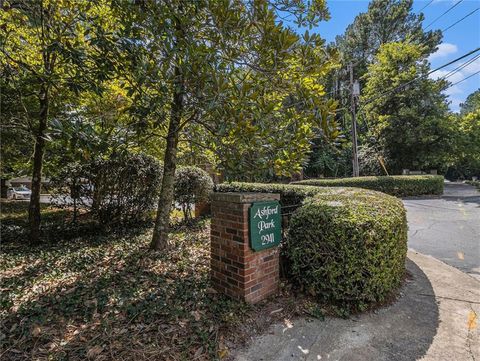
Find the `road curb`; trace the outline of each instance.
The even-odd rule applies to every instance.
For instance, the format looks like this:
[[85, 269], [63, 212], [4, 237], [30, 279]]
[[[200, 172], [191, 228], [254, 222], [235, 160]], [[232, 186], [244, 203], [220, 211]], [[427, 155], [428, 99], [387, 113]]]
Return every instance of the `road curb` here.
[[440, 322], [434, 339], [422, 361], [432, 360], [476, 360], [480, 358], [479, 322], [480, 310], [480, 282], [471, 276], [430, 256], [424, 255], [413, 250], [408, 250], [408, 257], [424, 272], [431, 284], [438, 307]]
[[274, 325], [264, 334], [255, 336], [249, 346], [236, 352], [231, 356], [238, 361], [285, 361], [302, 360], [306, 361], [327, 360], [364, 361], [409, 361], [413, 360], [432, 361], [471, 361], [480, 359], [480, 348], [478, 328], [478, 315], [480, 315], [480, 282], [458, 270], [432, 257], [409, 250], [406, 265], [411, 276], [402, 288], [400, 297], [392, 305], [345, 319], [327, 317], [323, 320], [304, 318], [289, 320], [287, 324], [278, 323]]

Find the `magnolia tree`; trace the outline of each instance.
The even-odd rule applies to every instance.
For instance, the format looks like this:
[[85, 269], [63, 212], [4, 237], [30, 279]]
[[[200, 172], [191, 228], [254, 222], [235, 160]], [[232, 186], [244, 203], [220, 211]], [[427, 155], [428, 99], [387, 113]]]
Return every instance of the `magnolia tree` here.
[[143, 134], [147, 133], [165, 145], [163, 177], [151, 247], [159, 250], [168, 246], [168, 224], [174, 193], [174, 183], [179, 143], [184, 141], [211, 152], [226, 169], [244, 170], [273, 169], [278, 175], [287, 175], [299, 170], [316, 128], [322, 128], [326, 133], [334, 135], [336, 129], [330, 118], [335, 104], [326, 104], [320, 79], [333, 65], [320, 37], [306, 33], [302, 38], [281, 22], [279, 16], [291, 15], [297, 26], [308, 27], [329, 16], [324, 1], [250, 1], [244, 0], [222, 1], [159, 1], [117, 2], [116, 10], [120, 20], [118, 45], [119, 60], [117, 69], [134, 101], [133, 113], [139, 121], [135, 124]]

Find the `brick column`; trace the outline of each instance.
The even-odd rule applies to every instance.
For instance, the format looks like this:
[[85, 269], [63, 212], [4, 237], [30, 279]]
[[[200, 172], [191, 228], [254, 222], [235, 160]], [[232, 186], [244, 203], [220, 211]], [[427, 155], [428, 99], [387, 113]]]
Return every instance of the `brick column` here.
[[279, 194], [259, 193], [214, 193], [212, 197], [211, 246], [211, 278], [214, 289], [231, 297], [251, 303], [257, 302], [277, 292], [279, 279], [279, 248], [275, 247], [258, 252], [254, 252], [249, 245], [248, 210], [253, 202], [276, 200], [280, 199]]

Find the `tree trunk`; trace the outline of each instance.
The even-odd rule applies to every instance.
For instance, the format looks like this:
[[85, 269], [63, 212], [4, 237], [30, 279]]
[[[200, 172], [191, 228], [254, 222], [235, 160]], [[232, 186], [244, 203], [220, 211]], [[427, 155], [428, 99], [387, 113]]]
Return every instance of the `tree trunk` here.
[[39, 124], [35, 138], [35, 142], [33, 160], [33, 170], [31, 186], [31, 197], [29, 207], [29, 226], [30, 228], [29, 239], [32, 244], [35, 244], [39, 242], [40, 230], [40, 204], [41, 182], [43, 160], [45, 141], [45, 133], [47, 125], [49, 106], [48, 90], [44, 88], [40, 96], [40, 101]]
[[166, 149], [164, 159], [164, 165], [162, 183], [158, 204], [156, 220], [151, 245], [151, 249], [159, 250], [164, 249], [168, 246], [168, 234], [171, 208], [174, 198], [174, 181], [176, 166], [176, 161], [178, 142], [179, 128], [183, 110], [184, 85], [183, 76], [178, 65], [175, 68], [175, 75], [174, 88], [168, 132], [166, 140]]

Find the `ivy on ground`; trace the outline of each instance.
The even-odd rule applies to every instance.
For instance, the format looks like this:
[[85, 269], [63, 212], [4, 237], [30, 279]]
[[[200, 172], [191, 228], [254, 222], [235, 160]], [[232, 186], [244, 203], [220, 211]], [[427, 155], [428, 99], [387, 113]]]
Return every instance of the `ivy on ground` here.
[[[188, 360], [208, 360], [228, 358], [233, 348], [242, 343], [253, 333], [263, 330], [273, 322], [286, 317], [293, 310], [299, 309], [298, 303], [286, 292], [273, 300], [253, 306], [225, 298], [209, 287], [209, 220], [202, 220], [196, 223], [177, 225], [172, 232], [170, 249], [165, 252], [153, 252], [148, 249], [152, 227], [80, 235], [75, 238], [61, 238], [54, 242], [50, 239], [41, 246], [31, 247], [17, 237], [2, 245], [0, 259], [0, 316], [2, 320], [0, 331], [0, 354], [2, 360]], [[11, 227], [17, 221], [22, 227], [25, 220], [27, 203], [2, 202], [2, 221], [7, 220]], [[43, 212], [50, 217], [64, 217], [66, 211], [44, 208]], [[269, 313], [280, 308], [281, 312]]]

